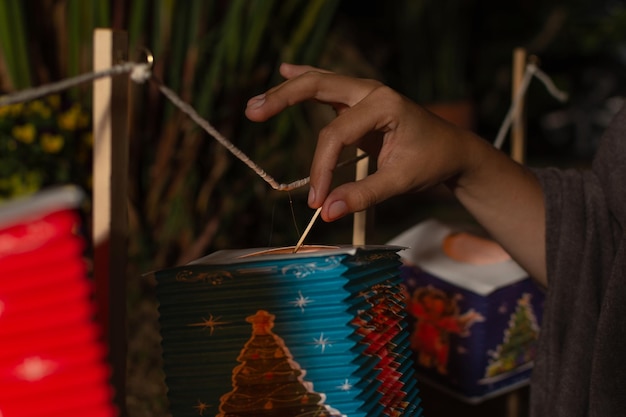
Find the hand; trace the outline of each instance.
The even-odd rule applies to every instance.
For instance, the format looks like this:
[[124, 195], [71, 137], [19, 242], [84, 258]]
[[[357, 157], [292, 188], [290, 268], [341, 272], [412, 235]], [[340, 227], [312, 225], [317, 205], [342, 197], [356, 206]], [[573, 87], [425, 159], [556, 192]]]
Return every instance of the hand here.
[[[542, 191], [536, 177], [527, 169], [520, 165], [479, 137], [444, 121], [381, 83], [373, 80], [351, 78], [311, 67], [282, 64], [279, 71], [288, 80], [264, 93], [249, 100], [245, 115], [253, 121], [264, 121], [288, 107], [306, 100], [315, 100], [333, 106], [338, 116], [320, 131], [311, 167], [311, 185], [308, 202], [313, 209], [322, 206], [321, 216], [326, 221], [332, 221], [352, 212], [361, 211], [390, 197], [413, 190], [420, 190], [443, 182], [450, 188], [461, 203], [505, 250], [536, 279], [546, 284], [545, 231], [545, 211]], [[377, 171], [359, 181], [342, 184], [330, 191], [332, 176], [342, 148], [355, 144], [377, 159]]]
[[[414, 190], [420, 190], [452, 178], [460, 172], [472, 155], [465, 140], [473, 135], [445, 122], [378, 81], [352, 78], [307, 66], [282, 64], [279, 71], [288, 80], [248, 102], [246, 114], [252, 121], [264, 121], [287, 107], [306, 100], [315, 100], [333, 106], [338, 116], [320, 132], [311, 168], [311, 185], [308, 202], [313, 209], [324, 205], [321, 214], [324, 220], [331, 221], [353, 212], [364, 210], [392, 196]], [[377, 171], [363, 180], [343, 184], [331, 191], [330, 186], [334, 169], [343, 148], [355, 144], [377, 159]]]

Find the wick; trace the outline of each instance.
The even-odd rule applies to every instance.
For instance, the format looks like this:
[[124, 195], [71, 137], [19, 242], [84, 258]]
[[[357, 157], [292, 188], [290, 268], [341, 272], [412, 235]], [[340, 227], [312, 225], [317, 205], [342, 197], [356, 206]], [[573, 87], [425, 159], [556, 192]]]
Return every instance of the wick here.
[[307, 227], [306, 228], [303, 233], [295, 247], [292, 253], [296, 253], [300, 248], [313, 225], [319, 215], [321, 211], [322, 207], [320, 206], [315, 212]]

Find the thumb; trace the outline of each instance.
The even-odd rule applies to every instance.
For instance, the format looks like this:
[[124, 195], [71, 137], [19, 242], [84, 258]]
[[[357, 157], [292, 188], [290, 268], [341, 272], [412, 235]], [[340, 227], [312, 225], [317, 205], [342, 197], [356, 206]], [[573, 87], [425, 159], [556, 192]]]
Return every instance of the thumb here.
[[393, 195], [398, 194], [397, 187], [392, 178], [380, 172], [376, 172], [360, 181], [345, 183], [336, 188], [328, 195], [323, 204], [321, 215], [324, 221], [331, 222], [352, 213], [361, 211], [380, 203]]

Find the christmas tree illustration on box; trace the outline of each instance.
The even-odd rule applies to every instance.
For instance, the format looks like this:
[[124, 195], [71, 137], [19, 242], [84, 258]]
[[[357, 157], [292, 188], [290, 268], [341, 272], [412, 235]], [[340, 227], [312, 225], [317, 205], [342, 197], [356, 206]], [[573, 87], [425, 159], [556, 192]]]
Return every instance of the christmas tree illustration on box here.
[[491, 359], [487, 367], [485, 375], [485, 379], [491, 379], [525, 369], [532, 364], [535, 356], [536, 348], [536, 344], [539, 334], [539, 327], [530, 301], [531, 295], [525, 292], [519, 299], [515, 310], [511, 315], [508, 328], [505, 330], [503, 342], [496, 348], [495, 352], [491, 352]]
[[236, 360], [241, 363], [233, 369], [232, 382], [232, 390], [221, 397], [218, 417], [277, 417], [281, 416], [300, 417], [340, 417], [341, 413], [324, 404], [325, 394], [314, 392], [313, 384], [304, 380], [306, 372], [293, 359], [282, 338], [272, 332], [275, 316], [264, 310], [259, 310], [253, 315], [247, 317], [246, 321], [252, 324], [252, 335]]

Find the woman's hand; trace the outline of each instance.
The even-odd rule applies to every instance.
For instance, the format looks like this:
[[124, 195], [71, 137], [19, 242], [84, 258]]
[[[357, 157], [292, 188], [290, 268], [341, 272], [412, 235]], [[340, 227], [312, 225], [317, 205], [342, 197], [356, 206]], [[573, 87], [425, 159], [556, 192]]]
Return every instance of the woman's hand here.
[[[338, 116], [320, 132], [311, 168], [311, 185], [308, 203], [313, 208], [323, 207], [321, 214], [324, 220], [331, 221], [353, 212], [361, 211], [393, 196], [413, 190], [420, 190], [444, 182], [464, 206], [509, 253], [516, 261], [538, 280], [546, 283], [545, 240], [545, 214], [542, 190], [535, 176], [529, 171], [476, 135], [444, 121], [378, 81], [352, 78], [305, 66], [283, 64], [279, 71], [288, 80], [263, 94], [249, 100], [245, 115], [253, 121], [264, 121], [288, 107], [306, 100], [314, 100], [334, 106]], [[331, 179], [341, 151], [344, 147], [355, 144], [377, 159], [377, 171], [359, 181], [342, 184], [331, 190]]]
[[[311, 67], [282, 64], [280, 71], [287, 81], [252, 99], [248, 103], [246, 114], [252, 121], [264, 121], [287, 107], [306, 100], [315, 100], [333, 106], [338, 116], [320, 132], [318, 142], [311, 166], [311, 185], [308, 202], [312, 209], [324, 205], [321, 215], [324, 220], [331, 221], [353, 212], [364, 210], [390, 197], [412, 190], [420, 190], [452, 178], [462, 170], [469, 156], [465, 141], [473, 135], [443, 121], [378, 81], [346, 77]], [[377, 159], [377, 171], [360, 181], [343, 184], [331, 191], [330, 186], [334, 169], [343, 148], [355, 144]]]

